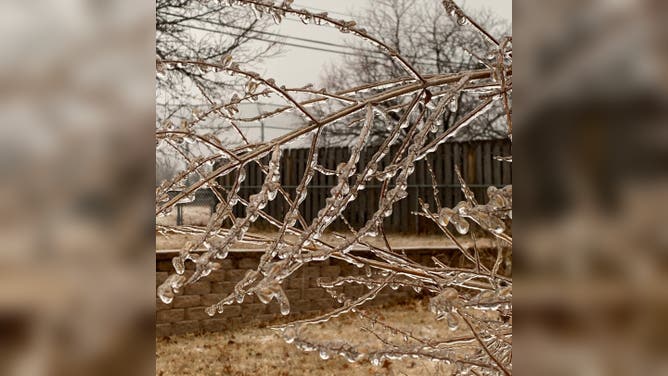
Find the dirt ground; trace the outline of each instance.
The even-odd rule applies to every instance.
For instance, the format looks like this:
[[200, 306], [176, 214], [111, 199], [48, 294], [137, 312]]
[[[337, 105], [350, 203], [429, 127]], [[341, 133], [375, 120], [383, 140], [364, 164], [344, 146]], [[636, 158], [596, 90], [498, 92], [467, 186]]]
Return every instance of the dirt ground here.
[[[327, 360], [322, 360], [316, 352], [304, 352], [291, 345], [284, 342], [275, 331], [267, 328], [249, 328], [226, 332], [166, 337], [157, 340], [156, 357], [156, 374], [165, 376], [170, 375], [233, 375], [237, 376], [266, 375], [306, 375], [319, 376], [340, 374], [345, 375], [452, 375], [452, 369], [447, 365], [426, 360], [411, 359], [387, 361], [377, 367], [365, 360], [352, 364], [339, 356], [334, 356]], [[445, 339], [467, 333], [461, 328], [456, 331], [449, 331], [445, 323], [434, 319], [433, 315], [427, 309], [427, 301], [420, 301], [391, 307], [367, 309], [369, 313], [377, 314], [380, 320], [393, 323], [403, 329], [413, 328], [413, 334]], [[307, 339], [342, 339], [366, 349], [378, 348], [380, 342], [370, 334], [360, 331], [361, 321], [354, 315], [348, 314], [321, 325], [309, 327]]]

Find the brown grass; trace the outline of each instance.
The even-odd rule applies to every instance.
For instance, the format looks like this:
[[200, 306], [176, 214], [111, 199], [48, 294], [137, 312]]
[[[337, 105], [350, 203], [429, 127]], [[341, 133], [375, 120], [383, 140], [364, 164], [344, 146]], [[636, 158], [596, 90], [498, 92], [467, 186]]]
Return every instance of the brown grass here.
[[[208, 206], [190, 206], [186, 205], [183, 209], [183, 221], [185, 225], [205, 226], [208, 222], [211, 215], [211, 208]], [[162, 217], [158, 217], [156, 221], [158, 225], [176, 225], [177, 211], [176, 207], [166, 216]]]
[[[196, 335], [174, 336], [157, 340], [156, 363], [156, 375], [312, 375], [316, 376], [340, 374], [351, 375], [448, 375], [453, 374], [450, 366], [425, 360], [410, 359], [390, 361], [385, 361], [381, 366], [373, 366], [366, 360], [356, 363], [350, 363], [338, 356], [322, 361], [315, 352], [302, 352], [292, 345], [286, 344], [273, 330], [265, 328], [250, 328], [226, 332]], [[426, 301], [385, 308], [371, 308], [367, 312], [377, 314], [381, 320], [394, 323], [399, 327], [414, 329], [414, 334], [435, 339], [444, 339], [454, 335], [466, 334], [462, 329], [452, 332], [448, 330], [446, 324], [435, 320], [433, 315], [426, 310]], [[310, 327], [306, 333], [307, 339], [344, 339], [366, 349], [378, 348], [380, 342], [369, 334], [360, 332], [361, 323], [357, 316], [349, 314], [316, 327]]]

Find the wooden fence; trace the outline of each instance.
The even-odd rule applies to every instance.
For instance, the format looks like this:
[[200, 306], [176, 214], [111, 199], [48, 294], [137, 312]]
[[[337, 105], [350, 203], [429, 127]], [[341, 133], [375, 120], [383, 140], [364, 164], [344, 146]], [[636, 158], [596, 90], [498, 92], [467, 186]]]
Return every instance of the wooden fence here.
[[[498, 187], [512, 183], [511, 163], [498, 161], [494, 157], [511, 155], [511, 143], [507, 140], [481, 141], [443, 144], [436, 151], [425, 158], [431, 164], [437, 182], [438, 194], [441, 205], [452, 207], [464, 198], [453, 166], [458, 166], [464, 178], [474, 192], [479, 202], [486, 202], [486, 188], [493, 185]], [[416, 233], [430, 233], [438, 230], [435, 225], [425, 218], [414, 214], [419, 208], [419, 197], [434, 208], [435, 204], [431, 178], [425, 159], [415, 163], [415, 171], [408, 179], [408, 197], [402, 200], [395, 205], [392, 215], [385, 219], [384, 227], [387, 232]], [[375, 180], [366, 185], [366, 189], [359, 192], [357, 199], [349, 204], [344, 214], [349, 223], [356, 228], [362, 226], [376, 210], [382, 184]], [[282, 187], [293, 197], [296, 189], [305, 171], [309, 149], [288, 149], [283, 152], [280, 169]], [[311, 221], [324, 206], [330, 190], [336, 184], [336, 176], [332, 176], [316, 173], [308, 189], [308, 195], [299, 208], [307, 223]], [[244, 198], [258, 192], [265, 176], [257, 164], [249, 163], [246, 167], [246, 178], [240, 187], [239, 195]], [[328, 169], [335, 169], [338, 164], [347, 160], [350, 154], [350, 149], [343, 147], [323, 148], [318, 151], [319, 164]], [[264, 211], [276, 218], [283, 219], [288, 204], [279, 196], [267, 205]], [[209, 192], [199, 192], [195, 202], [189, 205], [200, 205], [204, 202], [215, 207], [215, 197]], [[358, 168], [358, 172], [364, 166], [376, 150], [371, 148], [362, 151]], [[236, 174], [219, 178], [219, 183], [228, 189]], [[396, 150], [392, 150], [379, 164], [379, 170], [388, 165]], [[241, 204], [234, 207], [234, 214], [242, 217], [245, 213], [245, 209]], [[329, 228], [341, 230], [347, 227], [340, 219]], [[269, 226], [260, 219], [257, 226]], [[182, 208], [178, 208], [178, 212], [182, 213]]]

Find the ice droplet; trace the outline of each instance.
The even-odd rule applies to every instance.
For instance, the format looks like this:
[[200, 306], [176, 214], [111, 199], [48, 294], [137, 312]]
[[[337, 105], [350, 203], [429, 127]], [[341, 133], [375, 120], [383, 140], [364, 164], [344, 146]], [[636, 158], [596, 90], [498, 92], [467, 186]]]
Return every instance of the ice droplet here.
[[238, 182], [241, 183], [245, 180], [246, 176], [246, 171], [244, 167], [240, 168], [238, 178]]
[[458, 108], [458, 100], [455, 98], [453, 98], [448, 104], [448, 110], [451, 112], [456, 112]]
[[457, 216], [455, 221], [455, 217], [452, 218], [452, 222], [458, 232], [462, 235], [464, 235], [468, 233], [470, 226], [467, 220], [461, 217]]
[[454, 213], [453, 209], [449, 208], [442, 208], [439, 213], [439, 223], [443, 226], [447, 226], [450, 221], [451, 218]]
[[309, 24], [311, 20], [311, 16], [310, 15], [300, 14], [300, 16], [299, 17], [303, 24]]
[[172, 263], [175, 270], [177, 274], [184, 274], [185, 270], [185, 264], [183, 258], [180, 256], [176, 256], [172, 259]]
[[158, 288], [157, 292], [158, 296], [164, 304], [169, 304], [173, 301], [174, 297], [174, 294], [172, 289], [170, 285], [163, 284], [158, 287]]
[[382, 355], [378, 354], [379, 353], [375, 353], [371, 355], [370, 355], [369, 359], [371, 363], [375, 366], [379, 366], [381, 363], [382, 359]]
[[467, 24], [468, 22], [467, 18], [463, 15], [461, 14], [457, 16], [457, 24], [461, 26], [463, 26]]
[[280, 310], [281, 314], [285, 316], [290, 314], [290, 306], [288, 301], [286, 300], [280, 302]]
[[447, 323], [449, 330], [454, 331], [459, 327], [459, 321], [456, 315], [451, 313], [452, 314], [447, 314], [446, 317]]

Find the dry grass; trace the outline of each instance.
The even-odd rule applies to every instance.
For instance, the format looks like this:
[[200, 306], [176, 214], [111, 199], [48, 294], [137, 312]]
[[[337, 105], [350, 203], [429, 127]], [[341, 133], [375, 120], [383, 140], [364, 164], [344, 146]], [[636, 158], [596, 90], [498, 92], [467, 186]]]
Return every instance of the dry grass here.
[[[401, 361], [386, 361], [380, 366], [374, 366], [365, 360], [358, 363], [350, 363], [338, 356], [322, 361], [315, 352], [302, 352], [295, 347], [284, 342], [273, 330], [265, 328], [249, 328], [234, 331], [196, 335], [175, 336], [157, 340], [156, 365], [156, 375], [331, 375], [335, 374], [356, 375], [448, 375], [453, 374], [450, 366], [425, 360], [408, 359]], [[413, 328], [416, 335], [428, 337], [432, 339], [445, 339], [455, 335], [468, 334], [462, 328], [451, 333], [444, 322], [436, 321], [431, 313], [426, 310], [426, 302], [414, 302], [414, 303], [386, 308], [370, 308], [367, 312], [379, 315], [380, 320], [399, 323], [398, 327]], [[307, 333], [306, 338], [330, 339], [344, 339], [363, 348], [376, 348], [381, 343], [369, 334], [360, 332], [360, 320], [355, 316], [350, 314], [316, 327], [311, 327]]]
[[[185, 225], [205, 226], [208, 222], [211, 215], [211, 208], [208, 206], [197, 206], [193, 205], [191, 206], [187, 205], [183, 207], [183, 221]], [[166, 216], [156, 218], [156, 223], [159, 225], [176, 225], [177, 209], [175, 208]]]

